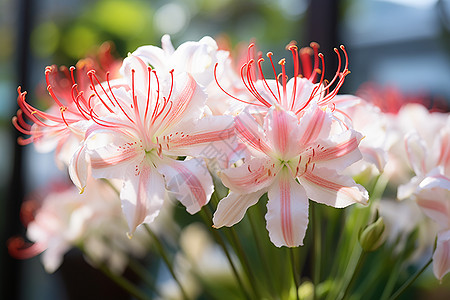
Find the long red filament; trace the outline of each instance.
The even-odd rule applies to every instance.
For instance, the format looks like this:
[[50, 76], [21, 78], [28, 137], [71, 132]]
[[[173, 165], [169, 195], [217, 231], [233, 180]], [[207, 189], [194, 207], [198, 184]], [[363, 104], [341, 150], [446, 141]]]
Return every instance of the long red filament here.
[[231, 98], [232, 98], [238, 101], [248, 104], [250, 104], [258, 106], [264, 106], [257, 103], [248, 102], [248, 101], [238, 98], [237, 97], [232, 95], [223, 88], [220, 84], [217, 77], [217, 69], [218, 63], [216, 63], [214, 69], [214, 75], [215, 81], [218, 86], [225, 94]]

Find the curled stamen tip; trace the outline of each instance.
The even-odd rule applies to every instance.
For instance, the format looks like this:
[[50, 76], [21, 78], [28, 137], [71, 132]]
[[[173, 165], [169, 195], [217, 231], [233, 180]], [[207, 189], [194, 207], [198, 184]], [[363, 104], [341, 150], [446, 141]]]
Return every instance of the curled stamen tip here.
[[312, 55], [313, 53], [313, 49], [309, 47], [304, 47], [300, 49], [300, 53], [301, 55], [305, 54]]
[[74, 71], [75, 70], [75, 66], [71, 66], [69, 69], [70, 71]]
[[271, 52], [267, 52], [266, 56], [270, 58], [272, 55], [273, 57], [273, 53]]
[[79, 194], [83, 194], [85, 189], [85, 186], [81, 187], [79, 190]]
[[175, 72], [174, 71], [174, 69], [172, 69], [168, 72], [171, 73]]
[[286, 61], [286, 60], [287, 59], [283, 58], [277, 63], [280, 65], [285, 65]]
[[297, 49], [297, 42], [294, 40], [293, 40], [287, 44], [286, 47], [287, 50]]
[[341, 48], [344, 52], [345, 48], [344, 45], [340, 45], [340, 50]]
[[337, 53], [340, 51], [336, 48], [334, 48], [334, 51]]
[[323, 58], [324, 56], [321, 52], [320, 54], [319, 52], [318, 57]]
[[254, 44], [253, 42], [249, 44], [248, 49], [250, 49], [255, 46], [255, 42]]
[[95, 74], [95, 70], [92, 69], [88, 71], [87, 74], [89, 76], [91, 76]]
[[264, 62], [264, 58], [260, 57], [258, 60], [258, 63]]

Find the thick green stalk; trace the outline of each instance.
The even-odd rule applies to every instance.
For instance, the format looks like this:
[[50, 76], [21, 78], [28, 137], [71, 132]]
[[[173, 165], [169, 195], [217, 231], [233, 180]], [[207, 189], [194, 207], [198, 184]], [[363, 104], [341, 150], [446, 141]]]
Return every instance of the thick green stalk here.
[[300, 279], [298, 278], [298, 274], [296, 266], [294, 251], [293, 247], [289, 249], [290, 255], [291, 265], [292, 269], [293, 279], [295, 285], [295, 289], [296, 299], [299, 300], [300, 300], [299, 296], [298, 289], [300, 285]]
[[320, 282], [320, 276], [322, 252], [321, 245], [321, 234], [320, 217], [318, 209], [313, 202], [311, 208], [311, 214], [313, 226], [314, 235], [313, 239], [314, 243], [313, 260], [313, 282], [314, 286], [313, 295], [313, 300], [317, 299], [317, 287]]
[[273, 284], [272, 272], [269, 267], [269, 260], [264, 250], [266, 249], [263, 244], [259, 237], [258, 231], [255, 222], [255, 220], [253, 220], [252, 212], [249, 211], [247, 214], [250, 225], [252, 230], [253, 236], [255, 240], [257, 251], [260, 257], [262, 264], [264, 272], [266, 275], [267, 280], [268, 284], [268, 288], [272, 296], [272, 297], [276, 298], [276, 293], [275, 288]]
[[361, 250], [358, 260], [354, 269], [351, 277], [350, 280], [346, 286], [346, 287], [343, 293], [342, 297], [337, 298], [343, 300], [347, 299], [347, 298], [352, 287], [363, 265], [363, 264], [368, 252]]
[[415, 281], [426, 269], [431, 263], [432, 261], [432, 256], [425, 265], [420, 269], [403, 284], [389, 299], [390, 300], [394, 300], [398, 298], [411, 284], [415, 282]]
[[155, 243], [155, 245], [161, 257], [165, 263], [169, 271], [179, 287], [183, 297], [186, 300], [190, 299], [189, 298], [186, 293], [174, 270], [173, 266], [167, 255], [162, 243], [157, 235], [153, 232], [149, 226], [149, 225], [144, 223], [144, 226], [149, 235], [150, 235]]
[[159, 292], [154, 283], [154, 279], [147, 269], [137, 261], [131, 257], [130, 257], [128, 261], [128, 266], [146, 285], [149, 289], [157, 295], [160, 296]]
[[244, 295], [247, 300], [251, 300], [252, 299], [248, 293], [239, 274], [236, 267], [226, 246], [220, 234], [217, 230], [212, 227], [211, 220], [211, 215], [208, 215], [207, 210], [205, 207], [201, 209], [200, 214], [204, 221], [206, 225], [209, 229], [213, 236], [215, 240], [220, 246], [224, 252], [231, 267], [240, 288]]
[[240, 260], [247, 274], [248, 278], [256, 299], [261, 299], [256, 281], [247, 257], [240, 241], [233, 227], [229, 228], [229, 229], [231, 233], [231, 238], [237, 252], [238, 257]]
[[108, 277], [127, 292], [134, 297], [139, 300], [151, 300], [151, 298], [145, 294], [129, 281], [123, 277], [112, 272], [103, 264], [100, 264], [98, 267], [100, 271], [101, 271]]

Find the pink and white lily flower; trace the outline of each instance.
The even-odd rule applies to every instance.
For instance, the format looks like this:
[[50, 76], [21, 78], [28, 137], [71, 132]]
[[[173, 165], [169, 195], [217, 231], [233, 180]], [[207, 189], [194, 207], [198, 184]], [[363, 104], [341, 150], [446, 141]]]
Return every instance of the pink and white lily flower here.
[[309, 198], [314, 201], [335, 207], [342, 208], [354, 203], [366, 204], [368, 200], [368, 193], [363, 187], [357, 184], [350, 177], [337, 173], [362, 158], [358, 146], [362, 136], [358, 133], [350, 129], [335, 133], [332, 128], [333, 118], [331, 111], [311, 105], [304, 111], [300, 117], [278, 105], [274, 105], [265, 116], [263, 124], [259, 124], [251, 114], [244, 112], [235, 117], [235, 126], [239, 139], [249, 147], [253, 157], [238, 167], [225, 170], [221, 174], [222, 182], [231, 189], [229, 195], [220, 201], [213, 219], [214, 227], [231, 226], [240, 221], [248, 208], [256, 203], [263, 194], [267, 192], [269, 200], [267, 206], [266, 221], [270, 239], [277, 247], [285, 246], [294, 247], [302, 245], [308, 223], [308, 214]]
[[[325, 67], [323, 55], [318, 52], [319, 45], [316, 43], [311, 43], [311, 47], [306, 47], [299, 49], [293, 42], [286, 47], [291, 52], [294, 65], [294, 76], [288, 80], [285, 67], [286, 61], [283, 57], [278, 63], [282, 69], [281, 75], [276, 73], [275, 65], [272, 58], [273, 53], [268, 51], [267, 56], [272, 67], [275, 79], [266, 79], [263, 73], [262, 64], [265, 58], [259, 57], [256, 61], [250, 53], [255, 44], [249, 44], [249, 53], [247, 62], [242, 65], [240, 72], [242, 82], [253, 97], [249, 100], [236, 97], [225, 90], [217, 79], [216, 80], [219, 86], [228, 96], [244, 103], [260, 107], [262, 110], [269, 109], [275, 104], [283, 108], [284, 110], [293, 112], [300, 119], [305, 111], [310, 105], [332, 109], [334, 118], [344, 121], [346, 114], [341, 111], [341, 107], [346, 107], [359, 103], [360, 99], [358, 97], [347, 95], [336, 96], [346, 77], [350, 73], [348, 69], [348, 60], [346, 51], [343, 45], [340, 48], [345, 58], [345, 63], [342, 67], [342, 58], [338, 49], [334, 49], [338, 57], [338, 67], [334, 77], [331, 81], [327, 82], [324, 79], [324, 69]], [[322, 69], [319, 68], [321, 60]]]
[[[18, 143], [22, 145], [33, 143], [38, 152], [46, 153], [55, 150], [55, 156], [57, 164], [61, 168], [69, 164], [70, 160], [80, 143], [84, 139], [85, 131], [92, 123], [88, 110], [88, 99], [82, 95], [89, 95], [91, 82], [86, 73], [93, 68], [99, 69], [98, 77], [104, 79], [109, 78], [118, 78], [118, 61], [111, 54], [111, 45], [105, 43], [100, 49], [98, 57], [81, 59], [74, 67], [67, 68], [63, 66], [58, 69], [55, 65], [46, 67], [45, 73], [47, 89], [53, 101], [48, 110], [43, 111], [36, 108], [26, 102], [26, 92], [22, 92], [19, 86], [18, 91], [18, 104], [20, 108], [12, 121], [14, 126], [22, 133], [30, 136], [26, 138], [19, 138]], [[28, 124], [24, 119], [29, 119], [33, 124]], [[109, 70], [107, 75], [104, 69]]]
[[217, 61], [218, 46], [214, 39], [208, 36], [203, 37], [200, 41], [196, 42], [192, 41], [185, 42], [175, 49], [171, 41], [170, 35], [165, 34], [161, 40], [161, 48], [151, 45], [142, 46], [135, 50], [132, 54], [140, 59], [157, 71], [162, 80], [166, 79], [170, 79], [169, 73], [172, 69], [175, 75], [185, 72], [189, 73], [199, 84], [205, 87], [214, 80], [213, 75], [213, 71], [214, 65]]
[[[92, 175], [97, 178], [116, 178], [123, 179], [124, 183], [120, 193], [122, 207], [127, 219], [131, 235], [140, 223], [149, 223], [153, 221], [162, 207], [167, 188], [184, 205], [189, 213], [195, 213], [208, 202], [213, 190], [213, 185], [211, 177], [202, 158], [191, 158], [184, 161], [176, 160], [180, 156], [203, 156], [203, 149], [215, 142], [221, 147], [227, 147], [226, 141], [234, 132], [232, 118], [224, 116], [202, 118], [206, 95], [191, 75], [186, 73], [175, 75], [170, 71], [171, 81], [160, 82], [156, 72], [138, 57], [131, 55], [124, 60], [121, 71], [126, 82], [105, 82], [94, 87], [97, 100], [95, 106], [90, 108], [90, 114], [95, 124], [86, 132], [86, 140], [72, 161], [72, 175], [81, 182], [80, 178], [87, 178], [87, 162], [92, 170]], [[95, 73], [91, 72], [90, 76], [95, 78]]]
[[444, 275], [450, 272], [450, 119], [448, 119], [445, 127], [441, 129], [440, 133], [437, 137], [433, 153], [428, 153], [425, 143], [416, 132], [406, 136], [405, 142], [409, 160], [416, 174], [408, 184], [399, 187], [398, 194], [399, 198], [413, 197], [426, 216], [430, 218], [439, 225], [440, 230], [437, 234], [437, 240], [436, 247], [433, 257], [433, 270], [436, 278], [442, 279]]

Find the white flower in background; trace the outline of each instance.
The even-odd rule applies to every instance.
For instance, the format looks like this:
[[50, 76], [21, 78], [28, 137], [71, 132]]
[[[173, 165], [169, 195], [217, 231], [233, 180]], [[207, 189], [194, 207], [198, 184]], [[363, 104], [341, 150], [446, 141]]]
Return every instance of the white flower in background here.
[[[102, 262], [106, 262], [113, 271], [120, 272], [126, 267], [128, 254], [139, 257], [145, 255], [149, 243], [147, 234], [137, 234], [133, 240], [129, 240], [126, 235], [127, 225], [122, 213], [118, 196], [115, 190], [108, 184], [102, 181], [90, 179], [89, 183], [92, 187], [81, 195], [75, 186], [64, 185], [47, 192], [41, 201], [35, 200], [24, 204], [24, 211], [28, 216], [27, 237], [33, 244], [27, 248], [22, 248], [24, 242], [17, 238], [11, 241], [9, 246], [10, 252], [15, 256], [21, 258], [28, 258], [43, 252], [41, 256], [43, 264], [47, 272], [52, 273], [61, 265], [65, 253], [73, 247], [81, 246], [87, 256], [87, 260], [94, 264]], [[33, 211], [25, 211], [31, 204], [34, 206]]]

